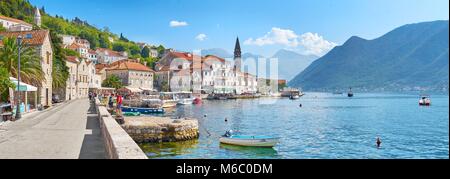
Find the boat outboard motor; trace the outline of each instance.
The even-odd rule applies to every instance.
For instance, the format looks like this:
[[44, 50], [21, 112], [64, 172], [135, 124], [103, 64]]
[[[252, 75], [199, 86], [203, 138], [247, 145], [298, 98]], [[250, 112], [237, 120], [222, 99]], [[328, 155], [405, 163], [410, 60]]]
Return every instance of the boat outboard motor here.
[[227, 130], [224, 135], [224, 137], [231, 137], [233, 132], [232, 130]]

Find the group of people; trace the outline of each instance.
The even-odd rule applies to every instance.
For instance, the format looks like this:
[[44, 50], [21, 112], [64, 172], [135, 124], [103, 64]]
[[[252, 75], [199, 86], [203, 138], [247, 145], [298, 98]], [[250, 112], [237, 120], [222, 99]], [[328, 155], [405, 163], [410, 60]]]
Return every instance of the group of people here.
[[108, 98], [108, 105], [110, 109], [114, 108], [114, 100], [116, 103], [116, 115], [117, 115], [121, 116], [122, 114], [122, 110], [121, 110], [123, 103], [123, 96], [118, 93], [114, 94], [111, 94]]
[[115, 102], [116, 106], [115, 110], [117, 115], [122, 115], [122, 110], [121, 110], [123, 103], [123, 96], [118, 93], [106, 94], [101, 94], [97, 95], [97, 93], [90, 92], [88, 96], [89, 96], [89, 100], [92, 101], [96, 98], [100, 99], [99, 100], [99, 101], [103, 101], [104, 96], [105, 97], [109, 100], [108, 101], [107, 103], [109, 108], [112, 109], [114, 108], [114, 104]]

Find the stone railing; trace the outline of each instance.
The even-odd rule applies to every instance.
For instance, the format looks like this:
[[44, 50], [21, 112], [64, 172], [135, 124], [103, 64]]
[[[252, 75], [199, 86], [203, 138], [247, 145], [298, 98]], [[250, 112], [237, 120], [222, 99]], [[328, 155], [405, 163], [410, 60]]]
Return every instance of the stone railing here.
[[147, 159], [147, 157], [142, 150], [127, 133], [116, 121], [107, 110], [107, 108], [101, 105], [97, 98], [95, 102], [97, 112], [100, 122], [100, 126], [105, 145], [107, 156], [110, 159]]

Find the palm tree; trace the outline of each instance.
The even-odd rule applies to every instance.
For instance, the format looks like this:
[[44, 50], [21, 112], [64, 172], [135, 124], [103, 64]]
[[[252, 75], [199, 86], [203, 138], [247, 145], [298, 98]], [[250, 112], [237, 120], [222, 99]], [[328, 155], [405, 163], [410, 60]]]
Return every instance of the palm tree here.
[[[41, 82], [45, 80], [45, 75], [42, 70], [40, 57], [37, 54], [35, 49], [31, 47], [23, 46], [21, 49], [21, 70], [20, 68], [21, 81], [37, 86], [41, 87]], [[2, 39], [4, 45], [0, 49], [0, 66], [6, 69], [10, 76], [16, 77], [18, 73], [18, 45], [16, 39], [12, 37]]]
[[113, 75], [109, 77], [104, 80], [102, 84], [103, 87], [108, 87], [118, 89], [123, 87], [123, 85], [120, 78], [115, 75]]

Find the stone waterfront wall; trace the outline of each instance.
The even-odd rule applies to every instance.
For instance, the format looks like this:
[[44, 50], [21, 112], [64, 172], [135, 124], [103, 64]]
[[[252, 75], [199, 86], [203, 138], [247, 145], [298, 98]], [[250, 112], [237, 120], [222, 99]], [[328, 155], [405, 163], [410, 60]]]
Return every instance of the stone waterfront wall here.
[[138, 143], [147, 143], [168, 142], [183, 141], [195, 139], [199, 138], [198, 121], [195, 119], [178, 119], [174, 120], [169, 118], [161, 117], [131, 117], [125, 119], [125, 124], [122, 125], [123, 129]]
[[96, 107], [97, 113], [99, 117], [101, 130], [105, 144], [106, 151], [109, 159], [147, 159], [147, 157], [142, 150], [115, 120], [110, 114], [107, 110], [105, 106], [101, 106], [99, 101], [100, 100], [96, 99]]

